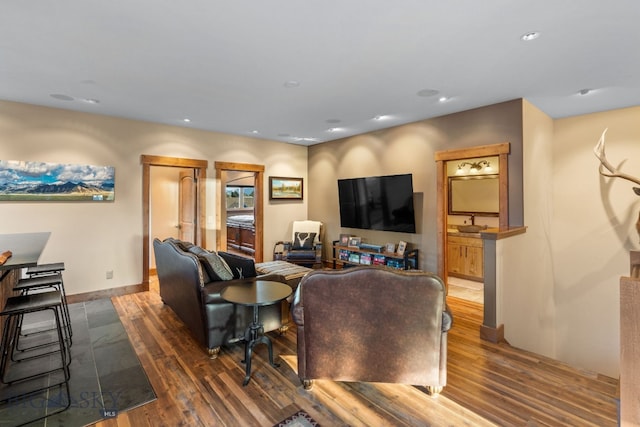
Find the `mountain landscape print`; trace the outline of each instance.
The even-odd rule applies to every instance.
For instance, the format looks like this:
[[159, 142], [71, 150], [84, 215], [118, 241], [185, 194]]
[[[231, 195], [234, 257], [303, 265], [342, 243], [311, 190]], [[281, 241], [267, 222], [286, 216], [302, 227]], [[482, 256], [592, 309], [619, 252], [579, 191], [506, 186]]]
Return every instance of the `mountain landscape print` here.
[[61, 164], [38, 162], [6, 160], [0, 160], [0, 201], [113, 201], [115, 196], [115, 168], [110, 166], [100, 166], [69, 164]]

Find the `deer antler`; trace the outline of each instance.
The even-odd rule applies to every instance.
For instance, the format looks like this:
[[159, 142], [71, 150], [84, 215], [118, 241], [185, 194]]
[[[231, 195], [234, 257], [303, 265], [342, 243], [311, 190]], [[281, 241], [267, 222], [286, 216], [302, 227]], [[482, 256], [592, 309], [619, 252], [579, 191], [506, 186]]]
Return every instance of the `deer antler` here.
[[[599, 172], [600, 174], [607, 177], [620, 178], [630, 181], [636, 184], [640, 185], [640, 179], [624, 173], [619, 172], [616, 168], [611, 165], [606, 158], [605, 151], [605, 135], [608, 129], [607, 127], [603, 132], [598, 142], [594, 148], [594, 152], [596, 156], [600, 161]], [[638, 195], [640, 195], [640, 187], [633, 187], [634, 192]], [[604, 169], [608, 170], [609, 173], [605, 172]]]

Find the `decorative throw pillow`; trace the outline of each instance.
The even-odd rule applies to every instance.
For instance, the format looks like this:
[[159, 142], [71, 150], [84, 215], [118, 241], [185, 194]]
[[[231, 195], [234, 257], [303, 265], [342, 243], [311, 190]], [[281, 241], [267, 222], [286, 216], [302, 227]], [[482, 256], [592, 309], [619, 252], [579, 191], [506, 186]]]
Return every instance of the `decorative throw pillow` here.
[[313, 245], [315, 240], [316, 234], [315, 232], [295, 232], [294, 237], [294, 241], [292, 247], [293, 250], [309, 250], [313, 249]]
[[195, 246], [194, 244], [190, 242], [184, 241], [174, 238], [168, 238], [164, 240], [167, 241], [171, 241], [181, 249], [184, 251], [189, 251], [189, 249]]
[[224, 259], [231, 269], [234, 279], [257, 277], [257, 273], [255, 269], [255, 263], [253, 259], [233, 254], [227, 252], [219, 251], [218, 255]]
[[221, 281], [230, 280], [234, 277], [231, 269], [224, 259], [214, 252], [207, 251], [197, 246], [193, 246], [188, 251], [197, 255], [210, 279], [213, 281]]

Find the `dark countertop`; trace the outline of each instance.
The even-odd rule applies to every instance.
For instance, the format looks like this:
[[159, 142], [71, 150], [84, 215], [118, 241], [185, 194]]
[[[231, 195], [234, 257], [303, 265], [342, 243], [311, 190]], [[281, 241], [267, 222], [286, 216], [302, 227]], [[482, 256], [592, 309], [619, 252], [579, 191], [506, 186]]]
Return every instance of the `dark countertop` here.
[[51, 233], [49, 232], [38, 232], [35, 233], [0, 234], [0, 253], [7, 251], [12, 251], [12, 256], [2, 265], [0, 265], [0, 271], [28, 267], [37, 265], [39, 259], [46, 245]]

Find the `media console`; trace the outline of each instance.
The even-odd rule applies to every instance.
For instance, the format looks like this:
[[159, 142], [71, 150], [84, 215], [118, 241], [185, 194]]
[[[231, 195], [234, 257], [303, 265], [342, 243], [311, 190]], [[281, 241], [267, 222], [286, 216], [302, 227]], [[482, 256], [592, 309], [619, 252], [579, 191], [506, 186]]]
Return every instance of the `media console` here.
[[339, 240], [333, 241], [332, 252], [333, 269], [346, 268], [358, 265], [383, 265], [391, 268], [408, 270], [411, 269], [418, 269], [418, 249], [408, 250], [402, 255], [395, 252], [382, 252], [361, 247], [354, 247], [341, 245]]

